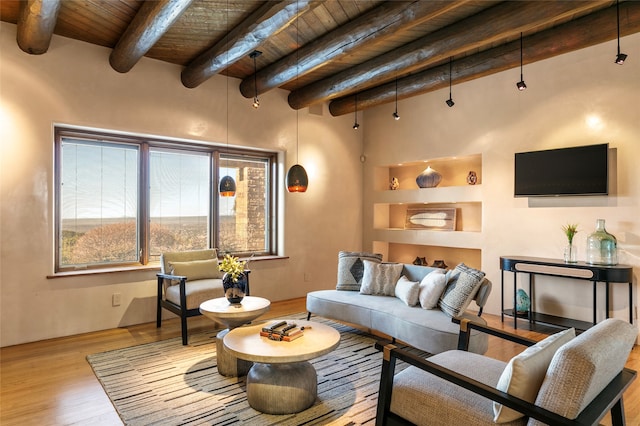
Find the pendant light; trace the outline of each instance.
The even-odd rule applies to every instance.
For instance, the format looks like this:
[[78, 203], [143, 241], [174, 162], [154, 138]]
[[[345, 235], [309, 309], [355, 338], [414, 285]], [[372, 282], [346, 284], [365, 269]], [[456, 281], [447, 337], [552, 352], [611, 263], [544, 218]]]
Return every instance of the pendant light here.
[[400, 118], [399, 114], [398, 113], [398, 80], [396, 76], [395, 83], [395, 110], [393, 114], [392, 115], [394, 119], [394, 120], [398, 121]]
[[[231, 197], [235, 196], [236, 188], [236, 184], [234, 179], [230, 176], [226, 174], [221, 180], [219, 184], [219, 192], [220, 196], [225, 197]], [[226, 79], [226, 139], [227, 151], [228, 153], [229, 141], [229, 83], [228, 81], [229, 77], [227, 74]], [[227, 38], [228, 36], [228, 13], [229, 8], [227, 2]], [[227, 53], [227, 68], [229, 63], [228, 58], [228, 50]], [[228, 158], [227, 160], [227, 170], [228, 168]]]
[[518, 90], [520, 91], [524, 91], [527, 87], [523, 79], [523, 35], [521, 31], [520, 38], [520, 63], [521, 77], [520, 81], [516, 85]]
[[[299, 143], [299, 110], [296, 108], [296, 164], [289, 169], [286, 178], [286, 184], [288, 192], [306, 192], [308, 185], [308, 178], [305, 168], [298, 163]], [[299, 76], [299, 31], [298, 26], [299, 12], [297, 4], [296, 6], [297, 11], [296, 18], [296, 82], [298, 82]]]
[[627, 57], [627, 55], [623, 53], [621, 53], [620, 48], [620, 23], [619, 4], [619, 0], [616, 0], [617, 25], [617, 54], [616, 58], [615, 63], [619, 65], [623, 65]]
[[257, 50], [255, 50], [248, 56], [253, 59], [254, 67], [254, 96], [253, 103], [252, 105], [254, 109], [258, 109], [260, 105], [259, 98], [258, 100], [257, 78], [257, 71], [256, 58], [262, 54], [262, 52]]
[[357, 93], [355, 96], [355, 115], [354, 113], [355, 118], [354, 122], [353, 129], [356, 130], [360, 127], [359, 123], [357, 121]]
[[450, 57], [449, 66], [449, 98], [446, 102], [446, 103], [449, 107], [453, 107], [455, 103], [452, 99], [452, 57]]

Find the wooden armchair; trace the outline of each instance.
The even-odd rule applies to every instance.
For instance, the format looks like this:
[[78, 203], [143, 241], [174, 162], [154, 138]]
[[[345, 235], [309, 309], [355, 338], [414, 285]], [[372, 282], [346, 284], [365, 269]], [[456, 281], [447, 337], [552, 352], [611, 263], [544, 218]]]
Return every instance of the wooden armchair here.
[[[202, 302], [215, 298], [224, 297], [224, 291], [222, 283], [223, 273], [218, 270], [217, 249], [204, 249], [191, 251], [175, 252], [169, 252], [161, 254], [161, 272], [157, 274], [157, 327], [161, 327], [162, 315], [162, 308], [169, 310], [181, 318], [182, 345], [187, 345], [188, 341], [187, 328], [187, 318], [200, 315], [199, 307]], [[246, 295], [249, 295], [249, 271], [245, 271], [247, 278]]]
[[[636, 377], [637, 373], [624, 367], [637, 335], [636, 327], [619, 319], [607, 319], [574, 338], [572, 329], [550, 336], [539, 343], [499, 330], [462, 320], [459, 338], [459, 350], [449, 351], [423, 359], [386, 342], [380, 342], [375, 346], [384, 352], [376, 420], [376, 425], [496, 425], [496, 420], [505, 425], [596, 425], [610, 411], [613, 426], [625, 424], [622, 395]], [[508, 363], [465, 351], [471, 329], [476, 329], [529, 347]], [[396, 375], [394, 371], [397, 359], [412, 365]]]

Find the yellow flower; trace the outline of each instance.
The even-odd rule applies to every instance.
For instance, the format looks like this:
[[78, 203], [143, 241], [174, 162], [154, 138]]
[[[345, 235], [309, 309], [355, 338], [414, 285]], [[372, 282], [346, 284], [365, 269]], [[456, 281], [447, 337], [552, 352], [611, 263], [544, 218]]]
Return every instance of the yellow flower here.
[[572, 241], [575, 235], [578, 231], [578, 224], [568, 224], [562, 227], [563, 230], [568, 239], [569, 244], [572, 244]]
[[244, 272], [247, 261], [240, 261], [238, 257], [227, 254], [223, 258], [219, 265], [219, 270], [228, 274], [231, 276], [233, 282], [237, 282], [240, 275]]

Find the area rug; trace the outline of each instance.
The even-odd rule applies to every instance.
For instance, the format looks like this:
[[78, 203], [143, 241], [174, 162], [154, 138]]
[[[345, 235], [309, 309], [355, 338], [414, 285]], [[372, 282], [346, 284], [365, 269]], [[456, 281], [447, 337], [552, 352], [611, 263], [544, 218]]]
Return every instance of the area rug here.
[[[188, 346], [183, 346], [179, 338], [91, 355], [87, 359], [125, 425], [280, 425], [284, 426], [303, 425], [333, 425], [350, 426], [374, 424], [382, 358], [381, 353], [374, 348], [375, 338], [364, 332], [320, 317], [311, 318], [332, 326], [341, 333], [340, 346], [333, 352], [310, 361], [318, 373], [318, 397], [314, 405], [303, 412], [287, 415], [271, 415], [260, 413], [249, 406], [246, 397], [245, 377], [231, 378], [218, 375], [216, 363], [216, 331], [191, 335]], [[288, 316], [293, 319], [306, 319], [306, 313]], [[396, 367], [399, 372], [407, 366], [399, 362]]]

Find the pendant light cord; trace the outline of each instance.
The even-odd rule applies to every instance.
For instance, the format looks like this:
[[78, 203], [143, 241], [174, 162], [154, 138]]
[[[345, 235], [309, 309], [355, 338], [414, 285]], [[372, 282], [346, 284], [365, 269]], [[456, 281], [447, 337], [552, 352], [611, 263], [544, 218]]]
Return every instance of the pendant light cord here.
[[[296, 86], [298, 86], [299, 80], [299, 18], [299, 5], [298, 0], [296, 0]], [[299, 164], [299, 109], [296, 109], [296, 164]]]
[[520, 53], [521, 71], [521, 79], [519, 80], [523, 81], [523, 34], [521, 31], [520, 40]]
[[617, 52], [619, 56], [620, 54], [620, 21], [619, 4], [619, 0], [616, 0], [616, 4], [617, 22]]

